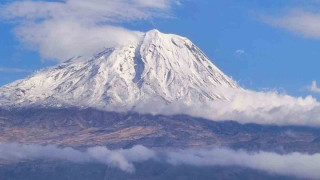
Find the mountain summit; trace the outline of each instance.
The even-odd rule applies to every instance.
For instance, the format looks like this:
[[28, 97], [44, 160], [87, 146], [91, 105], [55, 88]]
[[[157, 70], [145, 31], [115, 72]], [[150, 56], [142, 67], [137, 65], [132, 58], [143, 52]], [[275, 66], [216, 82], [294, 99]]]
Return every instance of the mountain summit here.
[[0, 88], [0, 106], [5, 107], [19, 107], [30, 106], [53, 107], [75, 106], [80, 107], [92, 107], [105, 109], [119, 107], [130, 109], [140, 104], [146, 103], [150, 100], [155, 101], [159, 101], [169, 104], [175, 102], [181, 102], [187, 104], [191, 104], [197, 102], [204, 103], [214, 101], [228, 100], [230, 98], [224, 94], [222, 88], [239, 89], [237, 83], [227, 76], [214, 65], [203, 52], [188, 39], [177, 35], [169, 34], [164, 34], [156, 30], [151, 30], [143, 35], [139, 41], [134, 43], [130, 42], [124, 46], [107, 49], [91, 58], [87, 60], [72, 59], [56, 66], [41, 70], [24, 79], [13, 82]]

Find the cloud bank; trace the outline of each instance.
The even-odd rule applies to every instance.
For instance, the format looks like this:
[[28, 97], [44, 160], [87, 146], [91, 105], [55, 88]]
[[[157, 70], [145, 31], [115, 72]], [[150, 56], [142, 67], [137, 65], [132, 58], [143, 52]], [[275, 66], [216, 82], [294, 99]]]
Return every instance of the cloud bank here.
[[115, 167], [127, 172], [134, 173], [134, 162], [143, 162], [149, 160], [154, 160], [161, 161], [173, 165], [211, 166], [217, 165], [228, 166], [241, 166], [266, 171], [271, 173], [275, 173], [283, 175], [295, 176], [304, 178], [319, 179], [320, 175], [319, 169], [320, 165], [320, 154], [314, 154], [312, 155], [297, 153], [286, 154], [282, 155], [274, 153], [264, 152], [258, 152], [252, 153], [240, 150], [239, 151], [223, 148], [202, 149], [166, 150], [156, 151], [140, 146], [136, 146], [130, 149], [110, 150], [104, 147], [96, 147], [90, 148], [83, 152], [70, 148], [59, 148], [55, 146], [25, 145], [0, 143], [0, 159], [10, 161], [41, 159], [49, 159], [64, 160], [79, 163], [93, 162], [102, 163], [110, 166]]
[[66, 148], [59, 148], [56, 146], [51, 145], [47, 146], [33, 145], [29, 145], [0, 143], [0, 160], [15, 161], [23, 160], [44, 159], [64, 160], [72, 162], [79, 163], [93, 162], [102, 163], [110, 166], [119, 168], [124, 171], [129, 172], [134, 172], [133, 162], [137, 162], [144, 161], [154, 158], [155, 156], [154, 152], [142, 146], [134, 146], [133, 148], [129, 149], [110, 150], [104, 147], [95, 147], [87, 149], [87, 151], [83, 152], [68, 147]]
[[288, 95], [279, 93], [275, 91], [263, 92], [258, 92], [241, 89], [238, 90], [234, 89], [227, 89], [219, 89], [228, 97], [232, 97], [227, 101], [215, 101], [211, 103], [199, 103], [193, 102], [193, 105], [188, 105], [182, 102], [176, 102], [168, 105], [160, 102], [151, 101], [136, 107], [136, 111], [141, 113], [162, 114], [168, 115], [179, 114], [184, 114], [214, 120], [234, 120], [243, 123], [273, 124], [278, 125], [287, 125], [320, 126], [320, 104], [316, 99], [311, 96], [308, 96], [304, 98], [300, 97], [296, 98]]
[[17, 1], [0, 6], [0, 15], [3, 19], [12, 20], [16, 23], [15, 34], [22, 43], [33, 50], [37, 50], [44, 59], [54, 59], [64, 61], [74, 56], [90, 56], [104, 49], [105, 48], [119, 46], [128, 41], [134, 43], [139, 40], [142, 33], [125, 29], [120, 27], [121, 23], [145, 20], [153, 18], [167, 18], [171, 17], [170, 8], [178, 3], [173, 0], [116, 0], [66, 0], [57, 2], [28, 0], [29, 1]]
[[222, 148], [216, 148], [212, 149], [192, 149], [172, 151], [167, 153], [167, 162], [175, 165], [184, 164], [196, 166], [210, 166], [214, 165], [231, 166], [233, 165], [246, 167], [283, 175], [295, 176], [303, 178], [318, 179], [320, 178], [320, 173], [318, 170], [320, 166], [320, 154], [309, 155], [305, 154], [298, 153], [294, 153], [282, 155], [274, 153], [266, 152], [262, 152], [250, 153], [242, 150], [238, 151]]

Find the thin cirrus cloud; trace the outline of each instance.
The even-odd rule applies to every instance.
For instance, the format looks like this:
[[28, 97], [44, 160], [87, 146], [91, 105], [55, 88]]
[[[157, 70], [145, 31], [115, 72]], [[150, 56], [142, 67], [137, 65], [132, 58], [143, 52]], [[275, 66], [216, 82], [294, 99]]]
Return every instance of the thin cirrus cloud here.
[[114, 24], [120, 24], [124, 22], [147, 20], [154, 18], [171, 18], [171, 7], [179, 5], [180, 1], [170, 0], [151, 0], [147, 1], [141, 0], [66, 0], [61, 2], [33, 1], [28, 1], [17, 1], [0, 6], [0, 16], [4, 19], [9, 20], [13, 20], [16, 26], [14, 31], [19, 40], [27, 47], [31, 49], [39, 52], [44, 59], [52, 59], [64, 61], [74, 56], [89, 56], [105, 48], [118, 46], [128, 41], [135, 43], [143, 33], [126, 29]]
[[259, 151], [261, 152], [249, 152], [242, 150], [233, 150], [225, 148], [201, 148], [179, 149], [161, 150], [155, 151], [140, 145], [135, 146], [130, 149], [126, 149], [110, 150], [105, 147], [92, 147], [84, 151], [79, 151], [69, 147], [63, 148], [59, 148], [53, 145], [46, 146], [36, 145], [27, 145], [7, 143], [0, 143], [0, 160], [13, 161], [25, 160], [46, 159], [62, 160], [77, 163], [95, 162], [105, 164], [109, 166], [118, 168], [126, 172], [133, 173], [135, 172], [135, 168], [134, 163], [155, 160], [173, 165], [188, 165], [200, 167], [203, 166], [240, 166], [264, 171], [277, 174], [312, 179], [320, 179], [320, 173], [318, 169], [320, 165], [320, 154], [314, 154], [312, 155], [299, 153], [281, 154]]
[[277, 17], [273, 16], [274, 17], [268, 17], [264, 18], [264, 21], [272, 25], [277, 27], [282, 28], [293, 33], [304, 37], [316, 39], [320, 39], [320, 15], [319, 13], [311, 12], [305, 10], [299, 9], [294, 9], [289, 12]]

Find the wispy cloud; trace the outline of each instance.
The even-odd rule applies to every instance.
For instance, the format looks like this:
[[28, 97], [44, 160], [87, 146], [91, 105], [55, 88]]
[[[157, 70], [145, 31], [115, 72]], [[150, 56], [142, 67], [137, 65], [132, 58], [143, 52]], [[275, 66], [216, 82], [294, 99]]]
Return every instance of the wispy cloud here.
[[299, 9], [294, 9], [296, 10], [292, 10], [288, 13], [284, 13], [286, 14], [277, 17], [273, 16], [274, 17], [266, 17], [264, 20], [268, 23], [274, 26], [282, 28], [299, 35], [310, 38], [319, 39], [320, 39], [320, 13], [311, 12]]
[[236, 55], [240, 56], [244, 54], [245, 54], [245, 50], [241, 49], [237, 49], [235, 52]]
[[14, 68], [4, 68], [0, 67], [0, 72], [15, 73], [28, 73], [33, 71], [31, 70], [26, 69]]
[[213, 166], [217, 165], [224, 166], [241, 166], [273, 173], [312, 179], [320, 179], [320, 174], [319, 170], [320, 164], [320, 154], [315, 154], [311, 155], [299, 153], [283, 154], [279, 154], [267, 152], [248, 152], [241, 150], [234, 150], [223, 148], [212, 148], [208, 149], [204, 148], [179, 149], [161, 150], [156, 151], [138, 145], [130, 149], [126, 149], [110, 150], [104, 147], [92, 147], [83, 152], [70, 148], [59, 148], [55, 146], [25, 145], [17, 144], [0, 143], [0, 158], [9, 161], [41, 159], [48, 159], [65, 160], [77, 163], [96, 162], [106, 164], [110, 166], [119, 168], [124, 171], [133, 173], [135, 171], [134, 162], [144, 162], [150, 160], [155, 160], [174, 165], [208, 166]]
[[112, 47], [121, 45], [125, 42], [130, 41], [134, 42], [138, 40], [141, 33], [129, 30], [119, 27], [122, 22], [139, 21], [154, 18], [166, 18], [171, 17], [171, 6], [177, 6], [176, 1], [172, 0], [119, 0], [115, 1], [111, 0], [66, 0], [58, 2], [42, 1], [15, 1], [11, 3], [0, 6], [0, 14], [2, 18], [16, 21], [16, 27], [15, 32], [18, 38], [28, 47], [39, 52], [43, 58], [56, 59], [63, 61], [71, 57], [80, 55], [85, 56], [89, 56], [107, 47]]
[[312, 81], [312, 84], [311, 85], [307, 87], [309, 91], [317, 93], [320, 93], [320, 89], [317, 85], [317, 82], [316, 81]]

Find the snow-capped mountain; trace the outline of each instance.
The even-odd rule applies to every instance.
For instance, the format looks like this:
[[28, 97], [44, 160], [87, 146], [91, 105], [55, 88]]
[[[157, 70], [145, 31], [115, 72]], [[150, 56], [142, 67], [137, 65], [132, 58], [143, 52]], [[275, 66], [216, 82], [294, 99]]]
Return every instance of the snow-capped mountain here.
[[17, 107], [32, 106], [53, 107], [70, 106], [103, 108], [104, 109], [119, 107], [129, 109], [150, 100], [155, 100], [163, 102], [167, 104], [178, 101], [187, 104], [191, 104], [197, 102], [204, 103], [214, 101], [228, 100], [230, 98], [223, 93], [223, 88], [239, 89], [237, 83], [223, 73], [206, 57], [204, 53], [187, 38], [171, 34], [164, 34], [156, 30], [152, 30], [144, 34], [138, 42], [129, 42], [124, 46], [108, 49], [87, 60], [79, 60], [82, 58], [75, 58], [56, 66], [41, 70], [24, 79], [13, 82], [0, 88], [0, 106], [5, 107]]

